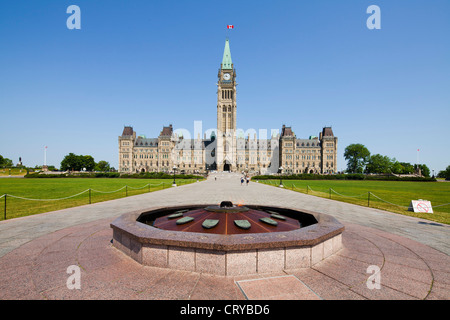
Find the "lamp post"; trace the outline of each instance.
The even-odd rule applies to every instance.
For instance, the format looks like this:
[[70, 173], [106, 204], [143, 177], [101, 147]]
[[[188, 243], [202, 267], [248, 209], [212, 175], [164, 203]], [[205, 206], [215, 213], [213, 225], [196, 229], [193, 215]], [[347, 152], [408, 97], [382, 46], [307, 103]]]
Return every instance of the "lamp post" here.
[[174, 178], [172, 186], [177, 186], [175, 180], [175, 172], [177, 168], [174, 164], [173, 169], [173, 176]]
[[280, 175], [280, 183], [279, 187], [283, 187], [282, 180], [282, 173], [283, 167], [281, 166], [279, 167]]

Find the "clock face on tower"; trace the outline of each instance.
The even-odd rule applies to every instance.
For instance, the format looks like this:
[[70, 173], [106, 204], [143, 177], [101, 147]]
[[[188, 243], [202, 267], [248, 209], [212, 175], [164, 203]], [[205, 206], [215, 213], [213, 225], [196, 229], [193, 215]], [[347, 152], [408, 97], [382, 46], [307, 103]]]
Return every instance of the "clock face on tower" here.
[[224, 73], [223, 75], [223, 79], [226, 80], [230, 80], [231, 76], [229, 73]]

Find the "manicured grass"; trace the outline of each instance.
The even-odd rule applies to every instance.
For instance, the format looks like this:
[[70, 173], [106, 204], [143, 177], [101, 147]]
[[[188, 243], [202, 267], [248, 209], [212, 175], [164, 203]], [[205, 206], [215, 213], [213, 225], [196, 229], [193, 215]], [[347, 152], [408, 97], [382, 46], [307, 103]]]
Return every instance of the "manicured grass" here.
[[[282, 180], [284, 187], [296, 191], [313, 195], [351, 203], [385, 210], [406, 215], [413, 216], [446, 224], [450, 224], [450, 190], [450, 183], [446, 182], [417, 182], [395, 181], [377, 181], [355, 180]], [[411, 200], [417, 200], [419, 199], [427, 200], [431, 201], [434, 213], [416, 213], [407, 210]], [[258, 182], [279, 186], [280, 180], [261, 180]], [[438, 205], [449, 204], [444, 206]]]
[[6, 168], [0, 168], [0, 176], [7, 176], [11, 175], [12, 176], [23, 176], [27, 174], [27, 169], [19, 168], [10, 168], [12, 169]]
[[[83, 205], [125, 197], [164, 189], [172, 186], [173, 179], [139, 179], [107, 178], [41, 178], [37, 179], [15, 178], [0, 178], [0, 220], [4, 220], [4, 207], [5, 199], [4, 194], [8, 194], [6, 204], [6, 218], [8, 219], [35, 214]], [[179, 185], [190, 183], [197, 181], [196, 179], [177, 179], [176, 182]], [[59, 199], [68, 197], [68, 199], [58, 200], [48, 200], [51, 199]], [[39, 200], [27, 200], [19, 198], [37, 199]]]

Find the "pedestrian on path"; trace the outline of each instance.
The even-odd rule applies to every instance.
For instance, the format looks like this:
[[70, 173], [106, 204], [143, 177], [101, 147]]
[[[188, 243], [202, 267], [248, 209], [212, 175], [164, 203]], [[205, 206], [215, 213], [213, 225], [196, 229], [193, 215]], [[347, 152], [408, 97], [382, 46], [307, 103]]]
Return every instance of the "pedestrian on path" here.
[[244, 181], [244, 177], [241, 177], [241, 187], [243, 185]]
[[249, 177], [247, 176], [246, 181], [248, 187], [249, 181]]

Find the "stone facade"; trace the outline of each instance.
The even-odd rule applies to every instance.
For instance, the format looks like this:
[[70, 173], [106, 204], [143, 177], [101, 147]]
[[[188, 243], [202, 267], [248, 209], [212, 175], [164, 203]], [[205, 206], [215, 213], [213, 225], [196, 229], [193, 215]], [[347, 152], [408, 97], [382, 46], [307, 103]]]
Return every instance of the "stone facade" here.
[[217, 94], [217, 133], [213, 132], [209, 137], [197, 137], [193, 139], [186, 139], [181, 135], [174, 132], [172, 125], [163, 128], [158, 138], [147, 138], [143, 136], [138, 136], [131, 126], [125, 126], [122, 134], [119, 138], [119, 172], [127, 173], [148, 172], [173, 172], [174, 166], [179, 173], [206, 173], [212, 170], [221, 171], [244, 172], [251, 174], [270, 174], [279, 173], [288, 174], [311, 173], [327, 174], [336, 172], [337, 164], [337, 139], [334, 135], [331, 127], [324, 127], [319, 137], [311, 136], [307, 139], [298, 139], [291, 127], [282, 126], [281, 132], [271, 133], [269, 137], [257, 137], [255, 132], [249, 133], [237, 128], [236, 77], [236, 71], [232, 62], [229, 43], [226, 39], [222, 64], [218, 71]]

